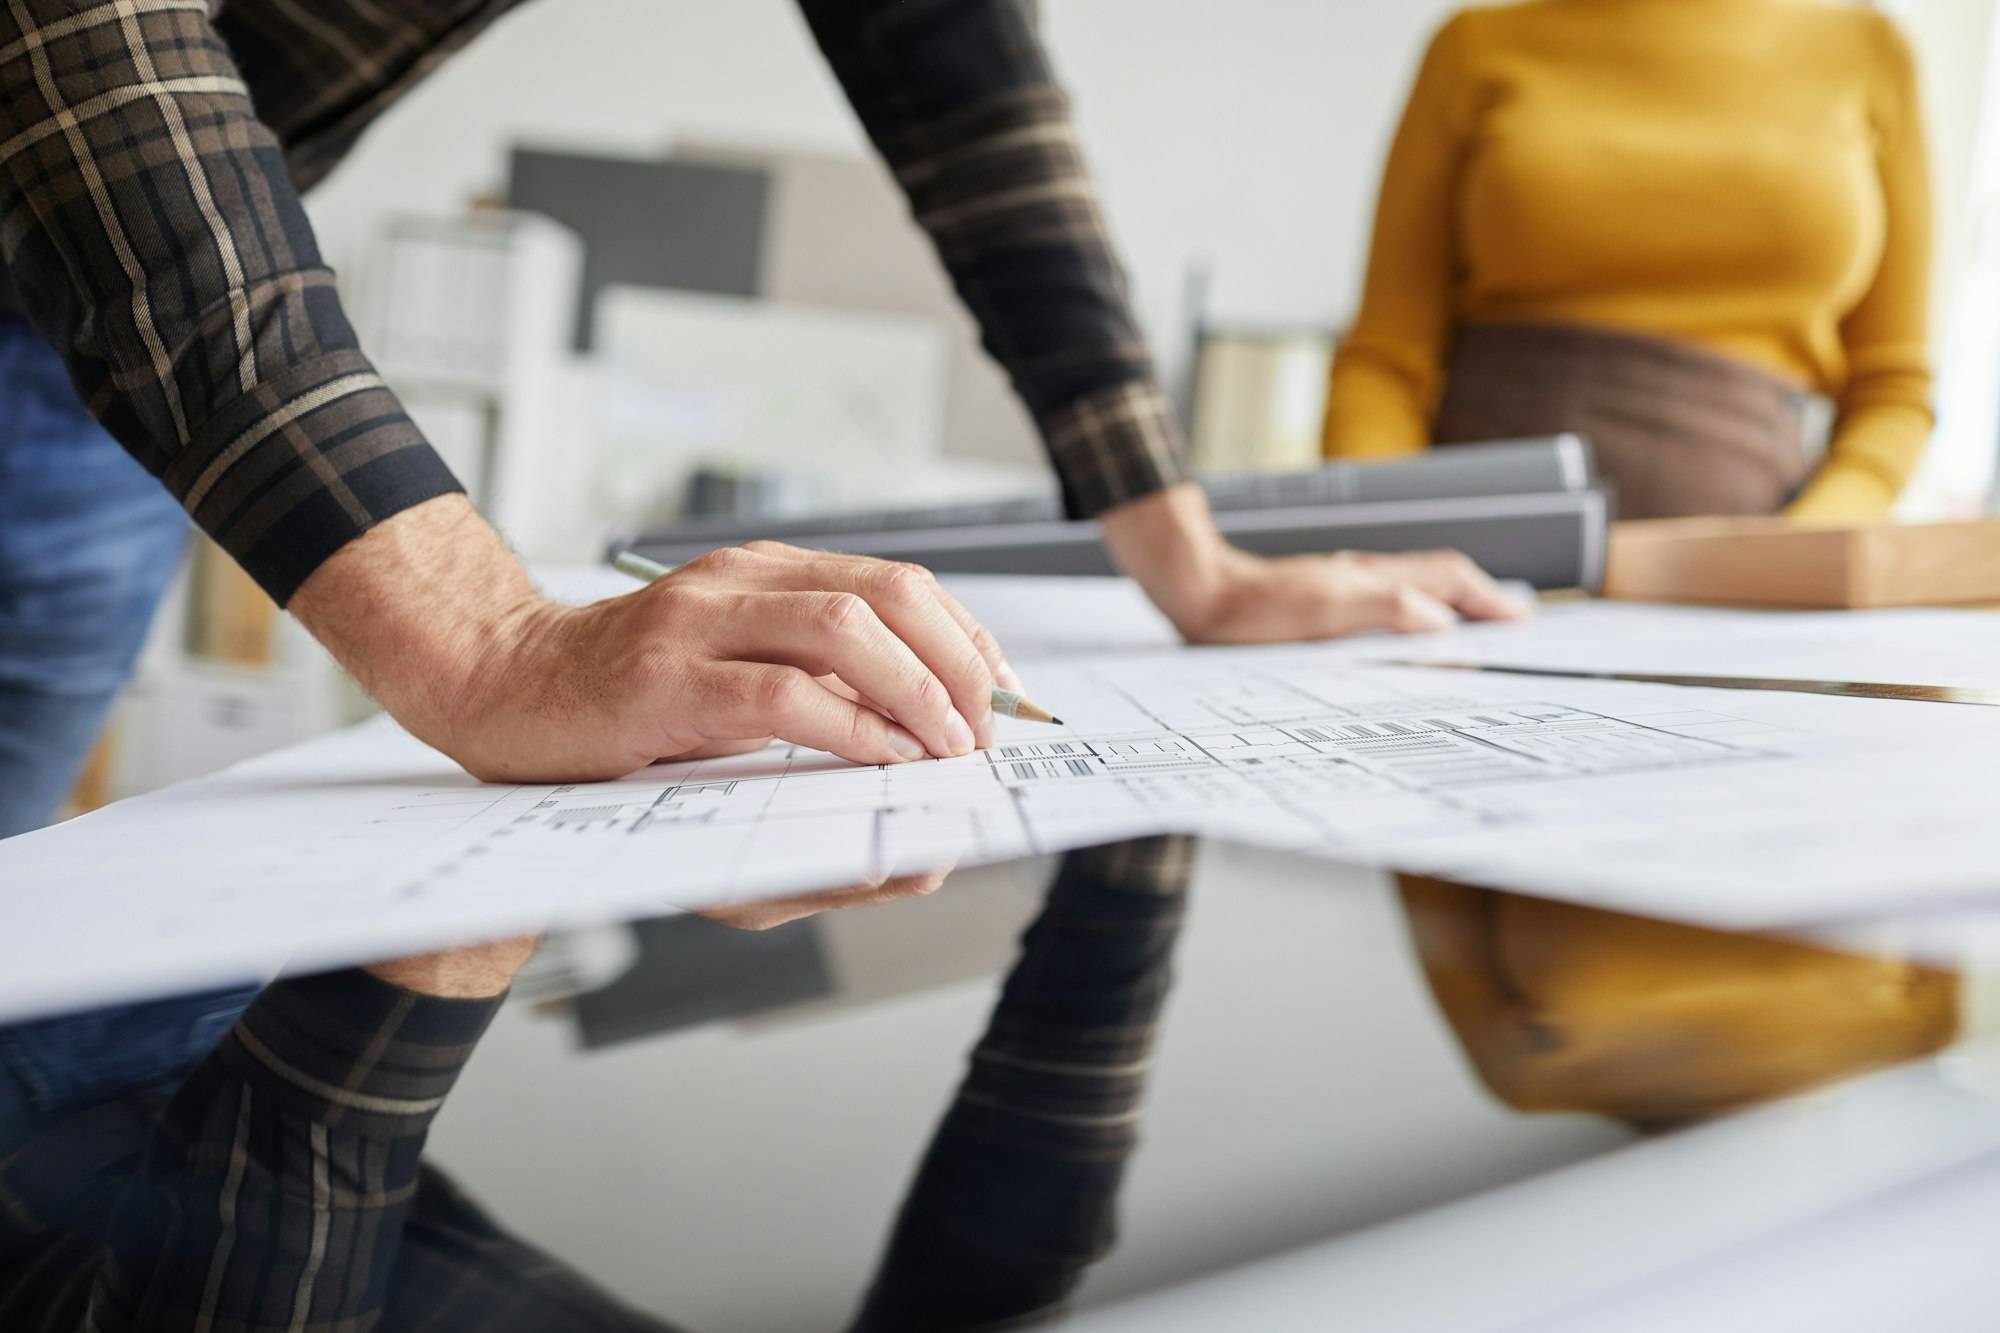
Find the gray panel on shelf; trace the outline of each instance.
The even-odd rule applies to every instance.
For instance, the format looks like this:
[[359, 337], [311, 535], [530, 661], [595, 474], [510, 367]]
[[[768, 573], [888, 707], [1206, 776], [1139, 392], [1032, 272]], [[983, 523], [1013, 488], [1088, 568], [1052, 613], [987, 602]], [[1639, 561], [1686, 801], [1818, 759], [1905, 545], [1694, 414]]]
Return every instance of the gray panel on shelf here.
[[[1497, 577], [1522, 580], [1540, 588], [1597, 587], [1601, 581], [1609, 504], [1604, 491], [1590, 491], [1220, 511], [1216, 521], [1233, 542], [1260, 555], [1285, 555], [1351, 549], [1388, 552], [1446, 547], [1461, 550]], [[792, 538], [813, 546], [924, 564], [939, 573], [1055, 575], [1107, 575], [1114, 572], [1093, 521], [1008, 523], [827, 534]], [[634, 542], [637, 553], [668, 565], [687, 561], [717, 546], [717, 539], [682, 540], [674, 533]]]
[[[1346, 548], [1385, 551], [1449, 547], [1463, 550], [1498, 576], [1529, 581], [1539, 587], [1596, 587], [1601, 577], [1610, 497], [1595, 484], [1588, 444], [1576, 435], [1460, 446], [1387, 462], [1339, 462], [1302, 472], [1213, 477], [1204, 481], [1223, 531], [1251, 550], [1276, 555]], [[968, 504], [771, 518], [740, 517], [694, 520], [646, 534], [631, 545], [644, 556], [674, 564], [719, 546], [765, 537], [924, 563], [943, 573], [1110, 574], [1095, 524], [1063, 521], [1053, 495]]]
[[642, 920], [629, 926], [640, 953], [630, 969], [606, 986], [575, 996], [571, 1004], [582, 1046], [597, 1049], [690, 1026], [739, 1018], [829, 996], [835, 988], [815, 922], [797, 921], [766, 931], [739, 931], [693, 914]]
[[594, 302], [602, 288], [615, 282], [748, 297], [758, 295], [770, 183], [768, 172], [751, 166], [609, 156], [518, 148], [511, 155], [508, 200], [512, 207], [549, 216], [579, 233], [586, 251], [573, 345], [580, 351], [589, 348]]

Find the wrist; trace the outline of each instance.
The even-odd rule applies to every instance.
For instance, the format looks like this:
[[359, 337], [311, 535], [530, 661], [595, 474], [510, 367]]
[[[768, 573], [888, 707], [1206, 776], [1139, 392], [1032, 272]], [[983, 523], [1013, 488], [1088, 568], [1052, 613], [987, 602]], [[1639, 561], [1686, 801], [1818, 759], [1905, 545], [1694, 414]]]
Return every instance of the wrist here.
[[461, 495], [436, 498], [385, 519], [327, 559], [300, 587], [289, 608], [383, 707], [417, 737], [456, 757], [460, 733], [477, 717], [493, 687], [494, 665], [524, 642], [547, 633], [548, 623], [563, 610], [541, 599], [519, 563], [498, 536]]
[[471, 1000], [494, 998], [506, 992], [519, 970], [533, 954], [539, 937], [521, 936], [488, 944], [401, 959], [364, 967], [363, 971], [386, 983], [425, 996], [446, 999]]
[[1212, 620], [1234, 577], [1251, 557], [1228, 543], [1217, 527], [1204, 492], [1192, 482], [1183, 482], [1106, 512], [1099, 518], [1105, 544], [1117, 568], [1140, 584], [1150, 599], [1186, 635]]

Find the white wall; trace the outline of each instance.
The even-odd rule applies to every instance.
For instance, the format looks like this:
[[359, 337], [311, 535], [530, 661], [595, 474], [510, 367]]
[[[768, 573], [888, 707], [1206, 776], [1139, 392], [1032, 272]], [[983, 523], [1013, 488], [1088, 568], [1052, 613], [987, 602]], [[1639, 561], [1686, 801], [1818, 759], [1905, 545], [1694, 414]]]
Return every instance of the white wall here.
[[[1447, 0], [1041, 0], [1042, 20], [1131, 278], [1138, 314], [1171, 380], [1184, 362], [1185, 277], [1192, 262], [1213, 264], [1210, 313], [1230, 321], [1331, 323], [1344, 319], [1355, 301], [1380, 162], [1426, 34], [1457, 5]], [[539, 0], [489, 32], [389, 115], [309, 203], [332, 262], [356, 266], [375, 223], [389, 210], [449, 211], [504, 181], [506, 147], [517, 140], [657, 153], [677, 139], [864, 153], [865, 141], [790, 0]], [[1990, 0], [1884, 0], [1915, 38], [1926, 71], [1946, 255], [1961, 255], [1963, 223], [1953, 212], [1964, 196]], [[1963, 486], [1965, 467], [1943, 468], [1941, 484]]]
[[1994, 381], [2000, 358], [2000, 250], [1992, 162], [1981, 163], [1978, 154], [1999, 151], [2000, 99], [2000, 30], [1994, 26], [1994, 0], [1885, 0], [1878, 6], [1904, 26], [1920, 53], [1938, 219], [1937, 294], [1932, 319], [1938, 424], [1928, 454], [1913, 480], [1904, 506], [1917, 515], [1959, 515], [1982, 507], [1993, 478], [1996, 425], [2000, 417]]

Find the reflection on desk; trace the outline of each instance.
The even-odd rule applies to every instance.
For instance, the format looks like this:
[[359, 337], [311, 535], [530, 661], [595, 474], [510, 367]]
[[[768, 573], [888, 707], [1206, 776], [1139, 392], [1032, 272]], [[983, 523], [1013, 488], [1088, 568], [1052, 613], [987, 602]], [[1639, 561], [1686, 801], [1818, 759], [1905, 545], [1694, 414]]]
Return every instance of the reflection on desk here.
[[[1727, 1254], [1771, 1254], [1771, 1272], [1794, 1271], [1825, 1233], [1850, 1250], [1884, 1216], [1938, 1231], [1928, 1200], [1970, 1235], [1985, 1234], [2000, 1203], [2000, 1124], [1992, 1051], [1964, 1010], [1978, 1009], [1979, 978], [1928, 963], [1661, 923], [1514, 895], [1382, 877], [1268, 851], [1155, 839], [955, 875], [932, 896], [805, 918], [753, 937], [758, 955], [698, 963], [713, 926], [681, 922], [682, 950], [641, 949], [626, 973], [503, 1014], [433, 1136], [441, 1160], [509, 1223], [635, 1303], [693, 1330], [827, 1329], [951, 1328], [1066, 1310], [1081, 1329], [1484, 1329], [1641, 1327], [1618, 1314], [1672, 1274], [1691, 1311], [1710, 1276], [1735, 1291], [1766, 1281]], [[1879, 1321], [1888, 1299], [1920, 1314], [1929, 1298], [2000, 1313], [1979, 1266], [1934, 1292], [1910, 1289], [1892, 1268], [1844, 1272], [1847, 1312], [1813, 1304], [1810, 1324], [1761, 1308], [1759, 1328], [1955, 1327]], [[698, 966], [720, 989], [626, 1024], [612, 1045], [595, 1040], [618, 997], [672, 992], [671, 974]], [[1945, 1183], [1918, 1199], [1905, 1188], [1935, 1176]]]

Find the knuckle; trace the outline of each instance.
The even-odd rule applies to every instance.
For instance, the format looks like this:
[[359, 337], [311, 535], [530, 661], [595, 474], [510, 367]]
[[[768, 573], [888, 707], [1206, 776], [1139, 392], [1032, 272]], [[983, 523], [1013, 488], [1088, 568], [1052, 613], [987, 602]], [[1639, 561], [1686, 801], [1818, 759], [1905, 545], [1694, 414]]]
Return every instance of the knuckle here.
[[717, 575], [727, 575], [741, 570], [752, 558], [749, 551], [742, 547], [724, 547], [708, 552], [688, 564], [691, 570]]
[[683, 584], [661, 582], [653, 585], [647, 591], [653, 613], [658, 616], [671, 619], [688, 614], [701, 599], [699, 593]]
[[860, 628], [869, 612], [865, 600], [853, 594], [844, 592], [831, 592], [819, 596], [816, 613], [822, 624], [834, 634], [843, 636], [854, 632]]
[[993, 634], [983, 625], [975, 623], [972, 627], [971, 634], [972, 643], [981, 660], [982, 667], [987, 663], [1000, 660], [1002, 655], [999, 643]]
[[660, 590], [654, 601], [654, 609], [661, 616], [675, 620], [700, 616], [708, 606], [708, 595], [699, 588], [691, 588], [685, 584], [656, 584]]
[[800, 679], [788, 671], [774, 670], [756, 674], [748, 688], [748, 703], [763, 714], [781, 714], [789, 711], [800, 699]]
[[864, 753], [872, 747], [875, 740], [873, 719], [866, 709], [857, 707], [852, 709], [846, 721], [845, 730], [846, 743], [852, 753]]
[[871, 570], [869, 576], [870, 589], [886, 601], [901, 605], [911, 604], [928, 595], [928, 589], [917, 567], [905, 564], [884, 562]]
[[744, 544], [741, 551], [753, 556], [778, 557], [789, 556], [797, 553], [797, 549], [784, 543], [768, 539], [757, 539]]
[[985, 653], [980, 651], [979, 646], [976, 642], [960, 665], [957, 674], [972, 685], [989, 691], [993, 684], [994, 674]]
[[1410, 604], [1409, 589], [1395, 584], [1386, 584], [1372, 591], [1367, 600], [1367, 605], [1375, 617], [1386, 622], [1392, 622], [1404, 614]]
[[914, 682], [912, 692], [915, 702], [922, 711], [940, 713], [952, 704], [949, 693], [938, 679], [927, 670], [918, 674]]

